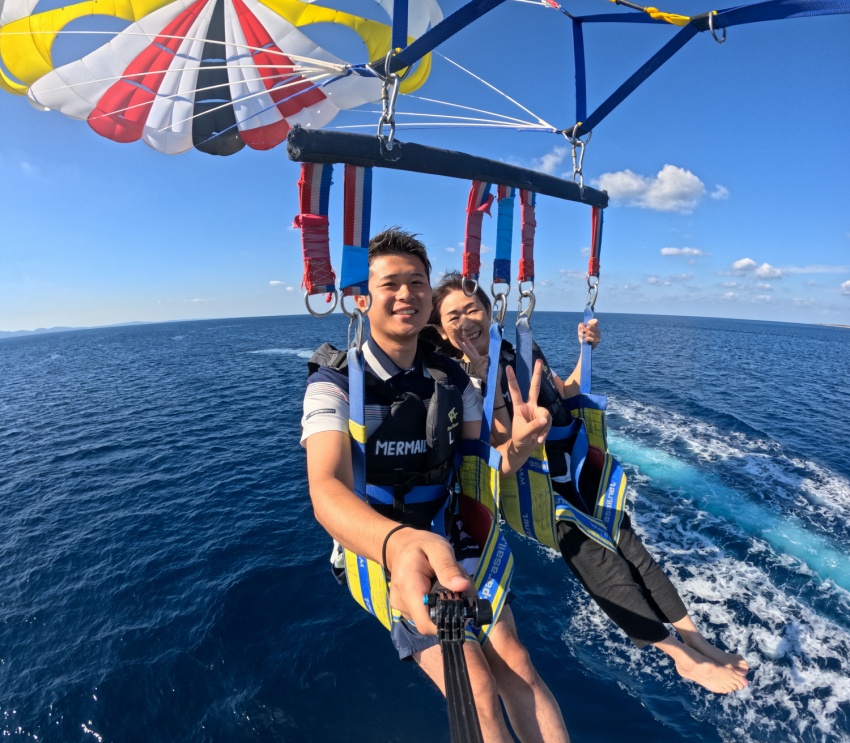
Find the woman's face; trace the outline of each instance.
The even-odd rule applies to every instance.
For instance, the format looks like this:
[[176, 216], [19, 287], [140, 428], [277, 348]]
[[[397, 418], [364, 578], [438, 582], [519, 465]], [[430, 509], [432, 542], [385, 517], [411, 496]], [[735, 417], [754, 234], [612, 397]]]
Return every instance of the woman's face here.
[[459, 339], [464, 338], [473, 345], [478, 353], [486, 356], [488, 352], [490, 315], [481, 302], [476, 296], [468, 297], [462, 290], [455, 290], [447, 295], [440, 306], [440, 334], [455, 347], [464, 351]]

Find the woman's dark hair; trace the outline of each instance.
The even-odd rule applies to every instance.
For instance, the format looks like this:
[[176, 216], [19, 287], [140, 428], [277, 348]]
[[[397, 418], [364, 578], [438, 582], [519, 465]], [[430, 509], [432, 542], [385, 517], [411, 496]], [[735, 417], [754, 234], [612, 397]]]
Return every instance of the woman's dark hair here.
[[[452, 271], [445, 274], [432, 292], [432, 303], [433, 307], [428, 326], [423, 330], [423, 334], [444, 354], [457, 358], [462, 358], [462, 353], [447, 340], [442, 338], [439, 332], [441, 325], [440, 313], [442, 304], [449, 295], [456, 291], [463, 291], [471, 285], [469, 281], [464, 279], [461, 273], [457, 271]], [[491, 310], [491, 302], [485, 291], [477, 285], [474, 295], [481, 303], [488, 315]]]

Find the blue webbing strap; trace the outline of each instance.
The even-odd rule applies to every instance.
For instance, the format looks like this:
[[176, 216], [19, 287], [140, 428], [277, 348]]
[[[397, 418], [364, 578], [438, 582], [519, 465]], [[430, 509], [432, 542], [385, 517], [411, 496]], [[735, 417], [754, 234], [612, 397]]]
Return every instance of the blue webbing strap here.
[[626, 98], [655, 71], [660, 67], [700, 31], [692, 22], [684, 27], [647, 62], [642, 66], [606, 100], [581, 123], [580, 131], [585, 133], [592, 130]]
[[349, 425], [352, 442], [352, 463], [354, 482], [354, 492], [366, 501], [366, 440], [365, 417], [365, 364], [362, 350], [352, 347], [348, 351], [349, 403]]
[[582, 21], [573, 17], [572, 25], [574, 48], [575, 82], [576, 108], [575, 106], [576, 122], [583, 122], [587, 114], [586, 91], [586, 79], [585, 56]]
[[392, 38], [391, 43], [393, 49], [400, 49], [407, 46], [408, 28], [408, 0], [394, 0], [393, 7], [392, 32]]
[[516, 377], [519, 388], [526, 400], [529, 391], [533, 369], [532, 346], [532, 331], [527, 317], [520, 316], [516, 323]]
[[[755, 22], [823, 15], [850, 13], [850, 0], [766, 0], [768, 1], [718, 11], [712, 20], [712, 25], [716, 28], [723, 28]], [[707, 16], [694, 19], [693, 23], [697, 25], [701, 31], [708, 30], [708, 21]]]
[[[583, 341], [581, 344], [580, 359], [581, 363], [580, 380], [580, 394], [587, 395], [591, 394], [592, 356], [593, 350], [589, 342]], [[594, 313], [590, 305], [586, 305], [584, 312], [584, 322], [586, 326], [594, 317]]]
[[496, 252], [493, 269], [493, 283], [499, 283], [510, 284], [510, 269], [512, 245], [514, 207], [515, 203], [515, 189], [507, 186], [498, 186], [498, 206]]
[[368, 295], [368, 250], [370, 231], [372, 192], [372, 168], [346, 164], [344, 170], [344, 191], [343, 242], [340, 287], [344, 295]]
[[491, 436], [494, 406], [498, 376], [500, 352], [502, 340], [502, 330], [497, 322], [492, 322], [490, 329], [490, 340], [488, 352], [488, 369], [481, 427], [480, 440], [489, 445]]
[[396, 72], [415, 63], [446, 40], [494, 8], [502, 4], [506, 0], [471, 0], [421, 36], [392, 59], [389, 66], [389, 72]]

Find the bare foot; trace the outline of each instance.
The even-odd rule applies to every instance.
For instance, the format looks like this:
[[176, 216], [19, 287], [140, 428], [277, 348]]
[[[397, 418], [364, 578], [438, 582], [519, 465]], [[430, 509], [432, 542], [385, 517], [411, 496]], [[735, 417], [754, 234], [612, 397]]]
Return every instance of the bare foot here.
[[695, 682], [714, 693], [725, 694], [741, 690], [750, 684], [742, 673], [736, 669], [725, 665], [719, 665], [712, 660], [692, 649], [686, 655], [675, 663], [676, 671], [684, 678]]
[[685, 644], [718, 665], [729, 668], [744, 676], [749, 672], [749, 666], [746, 660], [740, 655], [726, 652], [712, 645], [700, 634], [693, 635], [689, 633], [682, 636]]

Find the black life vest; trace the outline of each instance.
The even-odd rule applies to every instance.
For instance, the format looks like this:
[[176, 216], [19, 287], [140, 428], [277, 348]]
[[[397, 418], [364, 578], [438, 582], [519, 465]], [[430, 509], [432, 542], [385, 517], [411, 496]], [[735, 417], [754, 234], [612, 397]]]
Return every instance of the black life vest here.
[[[409, 391], [398, 392], [389, 381], [382, 380], [368, 370], [365, 377], [366, 399], [370, 403], [389, 407], [389, 413], [376, 430], [368, 437], [366, 445], [366, 462], [367, 500], [376, 510], [397, 521], [427, 528], [446, 500], [453, 477], [463, 421], [463, 400], [461, 391], [450, 380], [448, 369], [453, 362], [422, 343], [419, 347], [422, 363], [433, 380], [433, 391], [427, 406], [419, 395]], [[348, 376], [347, 354], [326, 343], [315, 352], [308, 362], [308, 371], [311, 375], [322, 365]]]

